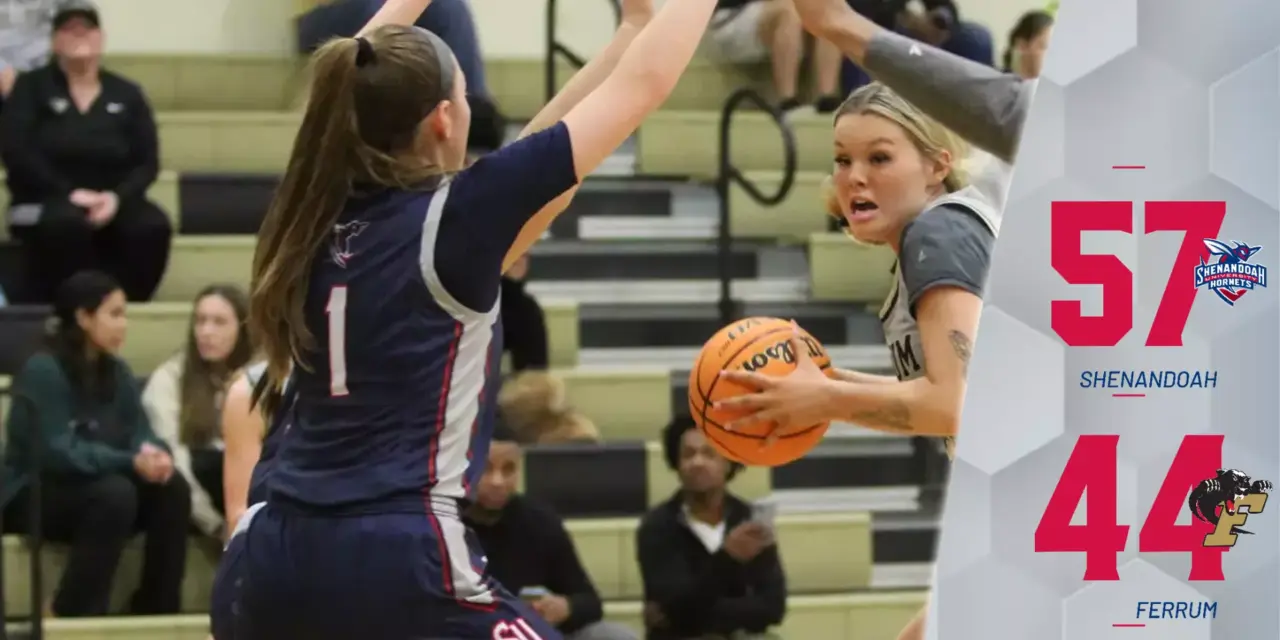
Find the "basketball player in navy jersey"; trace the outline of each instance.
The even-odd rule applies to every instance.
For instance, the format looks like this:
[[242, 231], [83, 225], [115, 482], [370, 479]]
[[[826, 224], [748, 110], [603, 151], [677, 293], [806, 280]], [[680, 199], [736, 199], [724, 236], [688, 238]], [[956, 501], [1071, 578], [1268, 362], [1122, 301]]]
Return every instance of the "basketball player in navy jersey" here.
[[[571, 190], [609, 156], [668, 95], [692, 58], [716, 4], [714, 0], [667, 2], [620, 56], [612, 73], [554, 124], [462, 169], [469, 121], [463, 76], [446, 44], [425, 31], [407, 26], [427, 2], [388, 3], [361, 36], [330, 42], [315, 53], [311, 95], [285, 176], [262, 227], [254, 262], [251, 325], [268, 359], [263, 406], [276, 414], [272, 429], [285, 428], [265, 483], [267, 503], [242, 517], [214, 590], [230, 594], [231, 606], [215, 606], [214, 625], [220, 639], [396, 640], [463, 638], [538, 640], [559, 637], [538, 615], [484, 576], [484, 560], [459, 517], [486, 461], [500, 349], [497, 303], [501, 271], [540, 237]], [[290, 399], [280, 396], [287, 375]]]

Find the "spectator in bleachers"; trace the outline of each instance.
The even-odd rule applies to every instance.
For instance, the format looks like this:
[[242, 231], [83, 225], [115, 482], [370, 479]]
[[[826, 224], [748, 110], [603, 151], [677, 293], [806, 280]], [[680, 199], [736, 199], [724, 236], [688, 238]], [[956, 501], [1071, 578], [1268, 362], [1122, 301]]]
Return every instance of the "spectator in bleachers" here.
[[564, 381], [553, 374], [539, 371], [528, 371], [515, 376], [505, 383], [499, 393], [498, 406], [503, 422], [511, 428], [521, 442], [529, 444], [586, 443], [600, 442], [599, 433], [592, 421], [568, 404]]
[[[468, 103], [472, 110], [471, 140], [473, 149], [494, 150], [500, 144], [506, 122], [488, 90], [483, 57], [471, 9], [467, 0], [434, 0], [415, 24], [436, 34], [450, 46], [458, 63], [467, 79]], [[353, 37], [383, 5], [386, 0], [328, 0], [301, 16], [297, 21], [298, 43], [301, 52], [310, 53], [332, 37]]]
[[539, 302], [525, 288], [525, 281], [529, 268], [529, 256], [523, 256], [512, 265], [501, 279], [499, 304], [503, 323], [503, 349], [511, 354], [512, 371], [545, 370], [549, 365], [549, 350], [545, 314]]
[[1019, 20], [1009, 34], [1009, 41], [1003, 57], [1003, 69], [1007, 72], [1014, 73], [1027, 80], [1037, 79], [1041, 72], [1048, 47], [1054, 20], [1053, 16], [1045, 11], [1035, 10], [1026, 12]]
[[9, 95], [19, 74], [40, 66], [46, 63], [50, 54], [49, 23], [54, 11], [55, 0], [26, 0], [8, 2], [5, 11], [0, 11], [0, 102]]
[[[145, 534], [144, 562], [140, 587], [133, 596], [130, 611], [135, 614], [173, 614], [179, 610], [190, 514], [190, 489], [180, 474], [174, 474], [173, 460], [166, 444], [151, 430], [132, 371], [117, 355], [126, 333], [126, 299], [118, 282], [102, 272], [82, 272], [71, 277], [60, 287], [54, 305], [54, 324], [46, 351], [31, 357], [13, 382], [13, 389], [33, 402], [14, 402], [6, 423], [8, 442], [3, 499], [5, 531], [30, 531], [29, 487], [32, 474], [41, 473], [42, 483], [39, 510], [45, 537], [72, 545], [50, 612], [61, 617], [105, 615], [108, 609], [113, 577], [126, 544], [138, 530]], [[38, 469], [32, 453], [37, 442], [41, 451]]]
[[[708, 54], [717, 61], [734, 64], [748, 64], [767, 60], [771, 62], [773, 85], [782, 111], [790, 111], [802, 106], [798, 96], [798, 83], [804, 56], [805, 34], [791, 0], [720, 0], [707, 32]], [[833, 113], [842, 101], [839, 84], [843, 56], [833, 43], [815, 39], [812, 60], [817, 92], [816, 109], [822, 113]]]
[[602, 621], [603, 611], [600, 597], [581, 562], [574, 544], [560, 517], [549, 508], [516, 492], [516, 485], [520, 475], [521, 451], [511, 432], [499, 425], [494, 431], [485, 472], [477, 486], [475, 501], [469, 509], [466, 520], [479, 541], [487, 559], [486, 572], [510, 592], [521, 596], [545, 619], [560, 630], [567, 640], [634, 640], [636, 635], [624, 627]]
[[247, 297], [236, 286], [214, 285], [202, 291], [195, 300], [185, 348], [166, 361], [151, 374], [143, 394], [143, 402], [156, 433], [166, 441], [174, 456], [175, 467], [191, 487], [192, 523], [204, 534], [220, 542], [225, 536], [223, 477], [223, 442], [221, 434], [222, 400], [233, 376], [249, 363], [254, 351], [244, 326], [248, 310]]
[[663, 430], [663, 448], [668, 466], [679, 474], [680, 488], [671, 499], [651, 510], [643, 519], [637, 534], [637, 552], [644, 586], [645, 620], [649, 640], [668, 640], [764, 634], [784, 619], [786, 604], [785, 577], [770, 525], [752, 519], [752, 506], [728, 491], [727, 484], [742, 467], [725, 459], [708, 442], [689, 415], [681, 415]]
[[62, 280], [82, 269], [97, 268], [117, 277], [130, 301], [147, 301], [155, 291], [167, 264], [171, 232], [168, 216], [145, 196], [148, 188], [157, 178], [159, 161], [156, 123], [140, 86], [101, 67], [102, 39], [98, 11], [86, 0], [66, 0], [53, 18], [53, 62], [19, 76], [0, 119], [0, 152], [7, 167], [12, 206], [9, 212], [9, 227], [25, 246], [29, 290], [24, 293], [33, 301], [47, 302]]

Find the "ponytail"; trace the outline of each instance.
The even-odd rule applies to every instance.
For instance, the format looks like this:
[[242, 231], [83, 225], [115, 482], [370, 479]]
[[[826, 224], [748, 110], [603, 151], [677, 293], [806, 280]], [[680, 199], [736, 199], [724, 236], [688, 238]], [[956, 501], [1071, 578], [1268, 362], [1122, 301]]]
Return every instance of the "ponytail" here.
[[268, 368], [255, 391], [254, 398], [269, 413], [277, 406], [291, 363], [315, 342], [306, 325], [303, 311], [312, 259], [336, 222], [351, 188], [350, 154], [361, 144], [355, 117], [356, 56], [358, 47], [354, 39], [344, 38], [331, 40], [316, 51], [312, 60], [314, 83], [285, 173], [259, 231], [252, 271], [250, 331], [261, 342]]
[[267, 364], [263, 380], [254, 390], [253, 402], [270, 414], [279, 405], [285, 383], [294, 365], [310, 371], [305, 354], [314, 347], [315, 339], [307, 327], [304, 311], [312, 263], [330, 237], [354, 186], [409, 189], [425, 185], [427, 179], [442, 176], [442, 170], [418, 150], [420, 125], [442, 99], [432, 97], [442, 92], [442, 64], [452, 64], [414, 27], [387, 24], [360, 38], [336, 38], [324, 44], [312, 55], [310, 93], [286, 170], [259, 231], [251, 278], [249, 329], [260, 345]]

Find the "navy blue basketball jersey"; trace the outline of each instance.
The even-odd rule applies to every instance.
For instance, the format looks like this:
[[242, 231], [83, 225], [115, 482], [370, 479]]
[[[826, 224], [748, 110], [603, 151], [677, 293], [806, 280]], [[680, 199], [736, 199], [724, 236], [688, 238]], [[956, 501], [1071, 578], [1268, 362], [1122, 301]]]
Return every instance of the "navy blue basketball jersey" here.
[[321, 252], [313, 261], [305, 306], [306, 323], [316, 343], [304, 362], [295, 364], [291, 379], [293, 402], [279, 411], [289, 411], [289, 433], [281, 441], [268, 480], [270, 500], [331, 513], [361, 513], [421, 510], [430, 498], [467, 499], [486, 461], [499, 377], [501, 346], [498, 294], [502, 260], [522, 226], [549, 202], [576, 183], [567, 128], [558, 125], [490, 155], [432, 191], [391, 190], [350, 200]]

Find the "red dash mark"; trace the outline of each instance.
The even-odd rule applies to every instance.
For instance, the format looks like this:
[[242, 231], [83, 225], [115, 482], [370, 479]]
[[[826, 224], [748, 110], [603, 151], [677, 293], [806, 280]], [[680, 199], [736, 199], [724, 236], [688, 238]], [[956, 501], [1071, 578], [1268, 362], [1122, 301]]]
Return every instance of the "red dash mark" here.
[[1147, 625], [1144, 623], [1114, 623], [1112, 626], [1115, 628], [1145, 628]]
[[1146, 169], [1146, 165], [1113, 165], [1112, 168], [1114, 170], [1142, 170]]
[[1115, 393], [1112, 397], [1121, 398], [1141, 398], [1146, 397], [1146, 393]]

